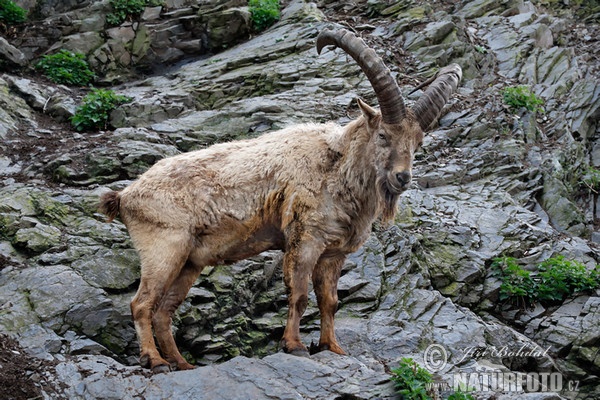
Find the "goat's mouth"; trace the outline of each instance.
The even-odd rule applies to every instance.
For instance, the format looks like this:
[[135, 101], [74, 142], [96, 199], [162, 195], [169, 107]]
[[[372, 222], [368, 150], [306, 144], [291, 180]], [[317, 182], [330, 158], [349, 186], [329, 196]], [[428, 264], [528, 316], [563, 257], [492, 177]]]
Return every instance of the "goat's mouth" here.
[[394, 195], [398, 195], [402, 193], [407, 190], [410, 186], [412, 177], [410, 173], [394, 173], [388, 172], [385, 179], [386, 185], [386, 190]]
[[402, 185], [396, 182], [393, 182], [387, 179], [386, 184], [386, 189], [390, 194], [395, 195], [399, 195], [405, 191], [408, 187], [408, 185]]

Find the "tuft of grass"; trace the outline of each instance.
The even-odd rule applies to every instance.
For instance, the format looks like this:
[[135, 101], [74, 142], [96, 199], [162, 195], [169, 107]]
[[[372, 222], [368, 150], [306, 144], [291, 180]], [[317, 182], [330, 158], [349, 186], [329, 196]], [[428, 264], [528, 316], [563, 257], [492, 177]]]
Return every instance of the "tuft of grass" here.
[[502, 93], [504, 102], [514, 110], [517, 110], [521, 108], [525, 108], [530, 111], [535, 112], [543, 112], [544, 110], [542, 106], [544, 102], [541, 98], [537, 97], [527, 86], [519, 85], [505, 88]]
[[266, 29], [275, 23], [280, 17], [280, 7], [279, 0], [249, 0], [248, 3], [254, 30], [260, 32]]
[[111, 112], [120, 105], [131, 101], [133, 98], [116, 94], [113, 90], [99, 89], [94, 89], [87, 94], [71, 119], [71, 123], [77, 131], [87, 131], [101, 129], [107, 129], [109, 117]]
[[64, 49], [54, 54], [45, 56], [34, 66], [38, 69], [52, 81], [59, 84], [66, 84], [84, 86], [92, 82], [95, 76], [89, 67], [84, 55], [80, 53], [74, 53]]
[[26, 19], [27, 14], [26, 10], [21, 7], [11, 0], [0, 0], [0, 23], [3, 23], [7, 25], [15, 25], [24, 22]]

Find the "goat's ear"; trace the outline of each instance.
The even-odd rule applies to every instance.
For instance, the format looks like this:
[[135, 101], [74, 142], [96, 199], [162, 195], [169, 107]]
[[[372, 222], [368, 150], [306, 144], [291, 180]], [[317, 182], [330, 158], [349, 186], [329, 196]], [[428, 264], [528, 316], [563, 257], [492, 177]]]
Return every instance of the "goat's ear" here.
[[359, 98], [357, 98], [357, 102], [361, 111], [367, 122], [370, 127], [374, 126], [375, 119], [378, 115], [378, 114], [377, 110], [373, 108]]

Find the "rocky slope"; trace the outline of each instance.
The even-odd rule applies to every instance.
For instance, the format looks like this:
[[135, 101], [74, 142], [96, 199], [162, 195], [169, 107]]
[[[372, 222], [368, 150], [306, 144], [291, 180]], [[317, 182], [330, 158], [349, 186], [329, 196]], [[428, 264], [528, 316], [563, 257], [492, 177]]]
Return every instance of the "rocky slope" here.
[[[498, 301], [500, 282], [490, 267], [493, 257], [512, 255], [528, 268], [556, 254], [577, 260], [592, 268], [600, 262], [598, 227], [600, 204], [597, 193], [580, 191], [581, 176], [589, 166], [600, 168], [600, 44], [598, 23], [575, 20], [568, 10], [544, 9], [545, 4], [509, 0], [437, 1], [430, 2], [373, 0], [353, 3], [291, 1], [277, 24], [259, 35], [252, 35], [247, 7], [234, 1], [166, 1], [166, 8], [148, 8], [139, 20], [107, 28], [108, 1], [41, 2], [50, 17], [29, 25], [0, 44], [4, 72], [0, 78], [0, 176], [0, 328], [15, 338], [28, 353], [51, 364], [27, 366], [33, 381], [47, 398], [394, 398], [389, 372], [405, 356], [426, 365], [429, 345], [443, 345], [448, 362], [435, 369], [436, 381], [454, 385], [457, 374], [476, 371], [558, 373], [563, 385], [524, 395], [521, 389], [502, 394], [470, 382], [480, 398], [598, 398], [600, 394], [600, 293], [582, 293], [558, 305], [522, 310]], [[230, 267], [208, 268], [193, 288], [175, 320], [177, 341], [187, 356], [202, 368], [150, 377], [136, 365], [137, 347], [128, 304], [139, 280], [139, 262], [122, 223], [107, 224], [94, 208], [100, 192], [123, 187], [160, 158], [227, 140], [252, 136], [296, 122], [333, 120], [344, 124], [357, 115], [356, 96], [376, 104], [370, 85], [360, 71], [339, 51], [316, 55], [314, 39], [320, 30], [335, 23], [353, 27], [385, 58], [411, 102], [421, 94], [409, 92], [441, 66], [455, 61], [463, 67], [465, 79], [417, 156], [414, 188], [402, 196], [395, 225], [375, 228], [366, 245], [347, 260], [339, 286], [338, 338], [350, 355], [342, 357], [326, 352], [304, 359], [277, 352], [287, 308], [278, 252], [266, 253]], [[111, 124], [119, 129], [94, 133], [75, 133], [65, 123], [84, 91], [53, 85], [32, 75], [26, 67], [42, 52], [59, 48], [83, 51], [101, 76], [100, 81], [135, 100], [112, 113]], [[509, 109], [502, 101], [502, 89], [518, 84], [528, 85], [545, 101], [543, 113]], [[302, 323], [305, 343], [318, 339], [318, 312], [313, 296]], [[542, 349], [526, 356], [519, 349]]]

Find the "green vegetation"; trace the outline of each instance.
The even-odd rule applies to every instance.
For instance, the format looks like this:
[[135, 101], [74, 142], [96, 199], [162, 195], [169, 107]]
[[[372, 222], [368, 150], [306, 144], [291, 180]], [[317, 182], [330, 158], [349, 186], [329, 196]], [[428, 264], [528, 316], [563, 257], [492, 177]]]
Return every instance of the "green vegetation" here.
[[581, 184], [589, 189], [592, 193], [600, 193], [600, 170], [596, 169], [597, 168], [590, 167], [582, 177], [581, 180]]
[[502, 257], [493, 259], [492, 268], [496, 269], [496, 274], [500, 276], [502, 283], [500, 289], [499, 299], [502, 301], [512, 301], [516, 302], [517, 306], [521, 305], [524, 307], [536, 298], [535, 291], [535, 283], [531, 276], [531, 273], [518, 265], [516, 259], [509, 257]]
[[426, 400], [434, 398], [430, 388], [433, 381], [431, 373], [417, 364], [412, 358], [402, 358], [398, 368], [392, 370], [392, 380], [394, 381], [397, 392], [406, 400]]
[[108, 124], [108, 120], [111, 112], [118, 106], [131, 101], [131, 98], [121, 95], [116, 94], [112, 90], [98, 89], [93, 89], [89, 94], [84, 97], [81, 105], [77, 108], [76, 112], [71, 121], [76, 130], [81, 131], [100, 129], [106, 129]]
[[279, 0], [249, 0], [248, 3], [253, 23], [254, 30], [259, 32], [264, 30], [275, 23], [279, 19], [280, 15], [279, 7], [280, 8]]
[[41, 60], [34, 66], [40, 70], [52, 81], [59, 84], [66, 84], [84, 86], [90, 83], [96, 77], [89, 67], [84, 55], [80, 53], [74, 53], [64, 49], [54, 54], [43, 56]]
[[119, 25], [128, 18], [137, 16], [144, 11], [145, 8], [149, 6], [157, 6], [162, 4], [163, 0], [110, 0], [110, 4], [113, 12], [107, 15], [107, 22], [111, 25]]
[[527, 86], [521, 85], [518, 86], [508, 87], [503, 90], [503, 101], [514, 110], [519, 109], [523, 107], [532, 112], [544, 112], [543, 107], [541, 107], [543, 100], [536, 96]]
[[0, 0], [0, 22], [9, 25], [13, 25], [21, 23], [26, 20], [26, 10], [17, 5], [14, 1], [10, 0]]
[[574, 293], [589, 291], [593, 290], [600, 286], [600, 267], [596, 266], [594, 270], [588, 271], [584, 264], [574, 261], [567, 260], [561, 256], [557, 256], [549, 259], [541, 263], [538, 268], [539, 271], [536, 282], [538, 287], [538, 299], [541, 301], [562, 301]]
[[[419, 365], [411, 358], [402, 358], [398, 368], [392, 370], [392, 381], [394, 381], [396, 389], [403, 399], [408, 400], [431, 400], [440, 398], [436, 391], [431, 373]], [[473, 396], [465, 392], [459, 390], [449, 395], [448, 400], [474, 400]]]
[[448, 400], [475, 400], [474, 396], [468, 393], [458, 390], [450, 395], [447, 399]]
[[574, 14], [584, 22], [589, 22], [600, 21], [600, 0], [571, 0], [567, 2], [560, 0], [534, 0], [534, 3], [551, 9], [556, 12], [557, 15], [561, 15], [565, 14], [570, 15]]
[[500, 289], [500, 300], [511, 301], [518, 306], [525, 307], [535, 302], [550, 303], [562, 302], [572, 294], [597, 289], [600, 285], [600, 265], [592, 270], [586, 269], [585, 265], [576, 261], [567, 260], [562, 256], [555, 256], [539, 264], [535, 273], [523, 269], [513, 257], [502, 257], [494, 259], [492, 265], [502, 282]]

